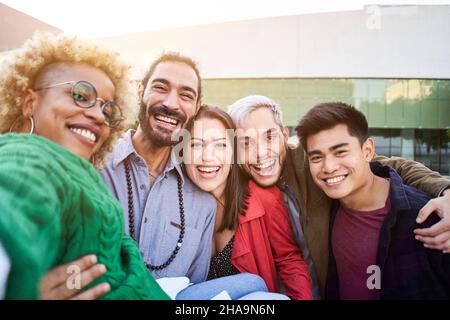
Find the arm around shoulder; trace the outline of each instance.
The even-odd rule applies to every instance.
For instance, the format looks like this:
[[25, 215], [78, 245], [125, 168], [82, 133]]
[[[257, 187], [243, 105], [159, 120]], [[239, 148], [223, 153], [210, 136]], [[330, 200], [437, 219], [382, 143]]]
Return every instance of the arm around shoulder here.
[[374, 159], [384, 165], [388, 165], [394, 168], [404, 181], [404, 183], [421, 190], [433, 197], [438, 196], [441, 191], [446, 187], [450, 186], [450, 180], [443, 177], [437, 172], [431, 170], [422, 164], [418, 162], [397, 157], [386, 157], [377, 155]]

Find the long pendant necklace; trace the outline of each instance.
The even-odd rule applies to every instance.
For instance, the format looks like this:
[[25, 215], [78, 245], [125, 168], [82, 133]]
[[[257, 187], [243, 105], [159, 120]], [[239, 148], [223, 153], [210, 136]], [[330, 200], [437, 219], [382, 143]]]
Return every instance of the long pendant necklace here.
[[[174, 260], [182, 245], [185, 231], [185, 221], [184, 208], [182, 186], [182, 181], [179, 173], [175, 170], [177, 176], [178, 198], [179, 202], [180, 222], [180, 232], [178, 240], [174, 250], [171, 255], [163, 264], [155, 266], [151, 264], [145, 263], [147, 267], [152, 270], [161, 270], [167, 267]], [[125, 159], [124, 164], [125, 174], [127, 182], [128, 198], [128, 207], [129, 229], [129, 233], [132, 238], [136, 241], [135, 234], [134, 217], [133, 194], [132, 186], [131, 181], [131, 171], [129, 166], [128, 159]]]

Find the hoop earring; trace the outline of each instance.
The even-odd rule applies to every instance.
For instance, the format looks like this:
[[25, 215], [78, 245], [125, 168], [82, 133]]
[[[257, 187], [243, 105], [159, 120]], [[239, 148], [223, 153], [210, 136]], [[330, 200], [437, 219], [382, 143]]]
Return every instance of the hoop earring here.
[[29, 134], [33, 134], [34, 133], [35, 123], [33, 116], [31, 115], [29, 118], [29, 119], [31, 123], [31, 129], [29, 133]]
[[[29, 133], [29, 134], [33, 134], [34, 132], [35, 124], [33, 116], [30, 116], [29, 118], [31, 125], [31, 129]], [[22, 116], [19, 116], [12, 124], [9, 130], [9, 133], [13, 132], [13, 128], [14, 126], [20, 118]]]

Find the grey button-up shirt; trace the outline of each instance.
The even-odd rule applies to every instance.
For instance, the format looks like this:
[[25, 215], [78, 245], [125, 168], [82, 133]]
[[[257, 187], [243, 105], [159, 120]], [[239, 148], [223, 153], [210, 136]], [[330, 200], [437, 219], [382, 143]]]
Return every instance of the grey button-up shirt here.
[[308, 264], [310, 274], [312, 281], [313, 297], [317, 300], [321, 299], [318, 284], [317, 275], [314, 264], [311, 258], [308, 247], [307, 247], [302, 228], [300, 218], [300, 210], [294, 195], [292, 193], [287, 185], [284, 181], [280, 181], [278, 185], [283, 194], [284, 201], [288, 210], [291, 223], [296, 242], [299, 247], [302, 251], [304, 259]]
[[216, 207], [216, 202], [210, 194], [200, 190], [185, 177], [181, 167], [177, 164], [173, 152], [164, 170], [156, 179], [151, 187], [147, 165], [144, 159], [138, 155], [132, 143], [132, 135], [135, 131], [129, 130], [115, 146], [113, 152], [107, 157], [108, 163], [101, 173], [102, 177], [112, 192], [120, 202], [124, 210], [125, 224], [125, 232], [129, 235], [127, 185], [124, 167], [124, 160], [128, 157], [131, 171], [132, 193], [133, 198], [135, 233], [144, 262], [154, 265], [161, 265], [170, 257], [177, 243], [180, 232], [180, 215], [176, 170], [182, 178], [185, 219], [185, 233], [182, 246], [175, 258], [168, 267], [151, 273], [157, 278], [165, 277], [188, 276], [193, 283], [205, 281], [208, 273], [212, 249], [212, 240]]

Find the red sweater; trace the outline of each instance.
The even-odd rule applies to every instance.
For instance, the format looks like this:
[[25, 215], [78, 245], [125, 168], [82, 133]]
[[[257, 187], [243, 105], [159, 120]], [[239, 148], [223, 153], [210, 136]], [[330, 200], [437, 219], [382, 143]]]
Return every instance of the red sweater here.
[[264, 279], [270, 292], [279, 292], [277, 270], [286, 290], [286, 294], [293, 299], [312, 299], [312, 282], [308, 271], [308, 267], [299, 248], [295, 242], [288, 215], [281, 192], [278, 187], [262, 188], [250, 180], [249, 185], [250, 195], [248, 199], [248, 208], [245, 215], [239, 215], [239, 225], [236, 231], [231, 260], [232, 264], [241, 272], [246, 272], [259, 275]]

